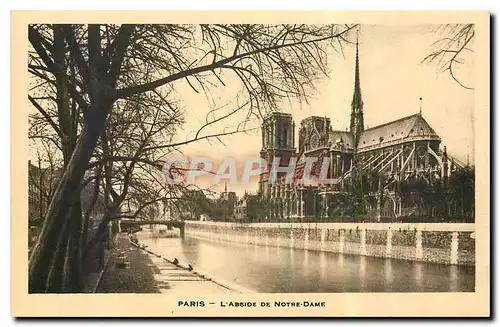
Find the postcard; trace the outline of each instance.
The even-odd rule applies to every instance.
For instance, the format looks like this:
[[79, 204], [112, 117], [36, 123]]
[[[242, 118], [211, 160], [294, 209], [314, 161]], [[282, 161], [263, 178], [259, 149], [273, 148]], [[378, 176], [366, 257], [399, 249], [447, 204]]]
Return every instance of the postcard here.
[[11, 282], [12, 316], [23, 317], [486, 317], [490, 316], [490, 140], [489, 136], [490, 88], [490, 17], [488, 12], [252, 12], [147, 12], [21, 11], [12, 13], [12, 151]]

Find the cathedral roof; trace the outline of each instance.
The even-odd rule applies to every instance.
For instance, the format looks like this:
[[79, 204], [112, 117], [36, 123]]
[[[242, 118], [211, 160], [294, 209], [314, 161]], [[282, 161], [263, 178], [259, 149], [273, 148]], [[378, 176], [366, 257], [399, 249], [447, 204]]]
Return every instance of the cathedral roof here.
[[392, 143], [398, 143], [410, 138], [412, 139], [417, 138], [441, 140], [432, 128], [420, 114], [415, 114], [410, 116], [406, 117], [365, 130], [361, 135], [358, 146], [359, 150], [366, 150], [373, 147], [377, 147], [389, 145]]

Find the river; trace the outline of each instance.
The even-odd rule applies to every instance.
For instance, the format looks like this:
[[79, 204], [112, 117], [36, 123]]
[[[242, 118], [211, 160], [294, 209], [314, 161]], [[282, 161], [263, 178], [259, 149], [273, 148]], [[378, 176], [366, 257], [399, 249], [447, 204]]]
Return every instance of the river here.
[[181, 264], [189, 264], [213, 275], [257, 292], [268, 293], [303, 293], [316, 292], [320, 293], [339, 292], [473, 292], [475, 287], [475, 268], [391, 259], [387, 259], [305, 250], [212, 241], [190, 237], [187, 233], [185, 239], [175, 238], [153, 238], [151, 233], [146, 230], [137, 234], [140, 242], [148, 245], [151, 250], [161, 254], [167, 258], [177, 258]]

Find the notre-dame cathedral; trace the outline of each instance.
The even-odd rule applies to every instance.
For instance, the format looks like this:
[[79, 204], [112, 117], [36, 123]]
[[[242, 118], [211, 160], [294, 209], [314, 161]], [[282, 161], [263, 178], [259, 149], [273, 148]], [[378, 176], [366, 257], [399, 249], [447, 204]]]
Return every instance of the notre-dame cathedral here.
[[[446, 178], [452, 170], [466, 165], [447, 154], [446, 149], [440, 150], [441, 139], [423, 117], [422, 112], [377, 126], [365, 129], [360, 81], [358, 44], [356, 44], [356, 53], [354, 83], [354, 91], [351, 107], [350, 127], [348, 131], [332, 130], [329, 118], [314, 116], [302, 120], [298, 129], [298, 149], [295, 142], [296, 128], [292, 115], [274, 112], [265, 118], [262, 127], [262, 149], [260, 154], [267, 164], [267, 171], [260, 176], [258, 195], [266, 201], [266, 211], [265, 216], [271, 219], [280, 219], [310, 217], [333, 217], [340, 198], [352, 191], [356, 175], [378, 175], [377, 184], [372, 191], [374, 201], [365, 203], [367, 213], [373, 217], [397, 217], [419, 209], [412, 204], [404, 203], [396, 186], [409, 178], [417, 178], [430, 182], [436, 179]], [[280, 167], [288, 166], [292, 158], [296, 159], [295, 177], [300, 177], [307, 157], [321, 158], [330, 157], [327, 178], [335, 179], [335, 183], [323, 185], [313, 179], [308, 183], [301, 183], [300, 178], [295, 178], [292, 183], [285, 181], [286, 173], [278, 173], [276, 182], [269, 183], [269, 172], [274, 158], [280, 157]], [[321, 165], [320, 159], [314, 165]], [[365, 189], [364, 194], [370, 193]]]

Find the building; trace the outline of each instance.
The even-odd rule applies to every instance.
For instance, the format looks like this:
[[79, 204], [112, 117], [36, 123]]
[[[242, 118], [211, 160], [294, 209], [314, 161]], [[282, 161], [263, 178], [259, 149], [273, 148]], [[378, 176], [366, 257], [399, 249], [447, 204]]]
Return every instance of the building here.
[[[28, 205], [29, 245], [31, 247], [41, 231], [48, 208], [63, 172], [63, 167], [56, 165], [48, 165], [42, 166], [41, 161], [35, 166], [30, 159], [28, 162], [28, 197], [29, 201]], [[84, 215], [89, 214], [89, 218], [87, 227], [89, 232], [88, 239], [93, 235], [92, 229], [96, 229], [101, 221], [107, 209], [106, 208], [104, 198], [102, 194], [98, 194], [94, 202], [94, 182], [90, 181], [82, 190], [80, 195], [82, 219]], [[88, 178], [92, 175], [88, 171], [85, 177]], [[90, 213], [87, 209], [92, 206]]]
[[[441, 151], [441, 139], [420, 112], [410, 116], [397, 119], [375, 127], [365, 129], [360, 77], [359, 50], [356, 43], [356, 52], [353, 96], [350, 110], [351, 114], [349, 130], [332, 130], [329, 118], [314, 116], [303, 119], [298, 128], [298, 148], [295, 147], [295, 124], [291, 115], [283, 113], [273, 113], [264, 119], [262, 126], [262, 147], [260, 155], [266, 162], [267, 168], [260, 176], [258, 193], [266, 204], [266, 218], [271, 219], [283, 219], [309, 217], [330, 217], [344, 214], [338, 208], [348, 207], [348, 199], [358, 188], [362, 188], [360, 198], [368, 216], [377, 218], [384, 217], [398, 217], [409, 212], [416, 213], [419, 209], [415, 201], [402, 201], [398, 187], [404, 181], [411, 179], [424, 180], [428, 182], [445, 178], [457, 167], [463, 167], [467, 165], [446, 153], [446, 147]], [[275, 177], [268, 175], [273, 163], [285, 168], [294, 161], [296, 162], [293, 182], [285, 180], [286, 172], [278, 173]], [[301, 179], [308, 157], [317, 158], [311, 169], [312, 179], [305, 183]], [[329, 158], [326, 178], [335, 179], [335, 183], [321, 184], [319, 176], [325, 158]]]
[[29, 222], [37, 221], [41, 220], [45, 212], [47, 205], [42, 189], [46, 181], [44, 177], [43, 170], [36, 166], [31, 163], [31, 161], [28, 161], [28, 193], [29, 197], [28, 210], [28, 218]]
[[219, 219], [226, 220], [233, 220], [235, 217], [235, 211], [238, 201], [236, 193], [232, 191], [227, 191], [227, 185], [226, 183], [224, 192], [221, 194], [219, 199], [217, 199], [216, 204], [218, 211], [219, 215]]
[[28, 160], [28, 220], [30, 225], [41, 226], [53, 194], [57, 188], [57, 184], [62, 173], [61, 167], [56, 166], [43, 166], [39, 160], [37, 164], [33, 164], [31, 160]]
[[206, 196], [203, 190], [197, 189], [184, 189], [181, 199], [171, 203], [170, 208], [170, 215], [176, 219], [185, 220], [199, 220], [202, 214], [206, 214], [212, 217], [214, 210], [214, 206], [213, 201]]
[[260, 218], [263, 214], [262, 209], [263, 207], [260, 200], [261, 198], [256, 194], [250, 194], [245, 192], [245, 194], [238, 201], [235, 210], [235, 219], [238, 221], [243, 221], [248, 219], [252, 220], [256, 220]]
[[183, 220], [198, 220], [202, 219], [217, 220], [234, 220], [235, 216], [235, 211], [238, 201], [236, 193], [228, 190], [226, 185], [225, 190], [216, 197], [210, 197], [201, 189], [187, 189], [183, 191], [182, 198], [169, 204], [170, 207], [169, 212], [170, 217]]

